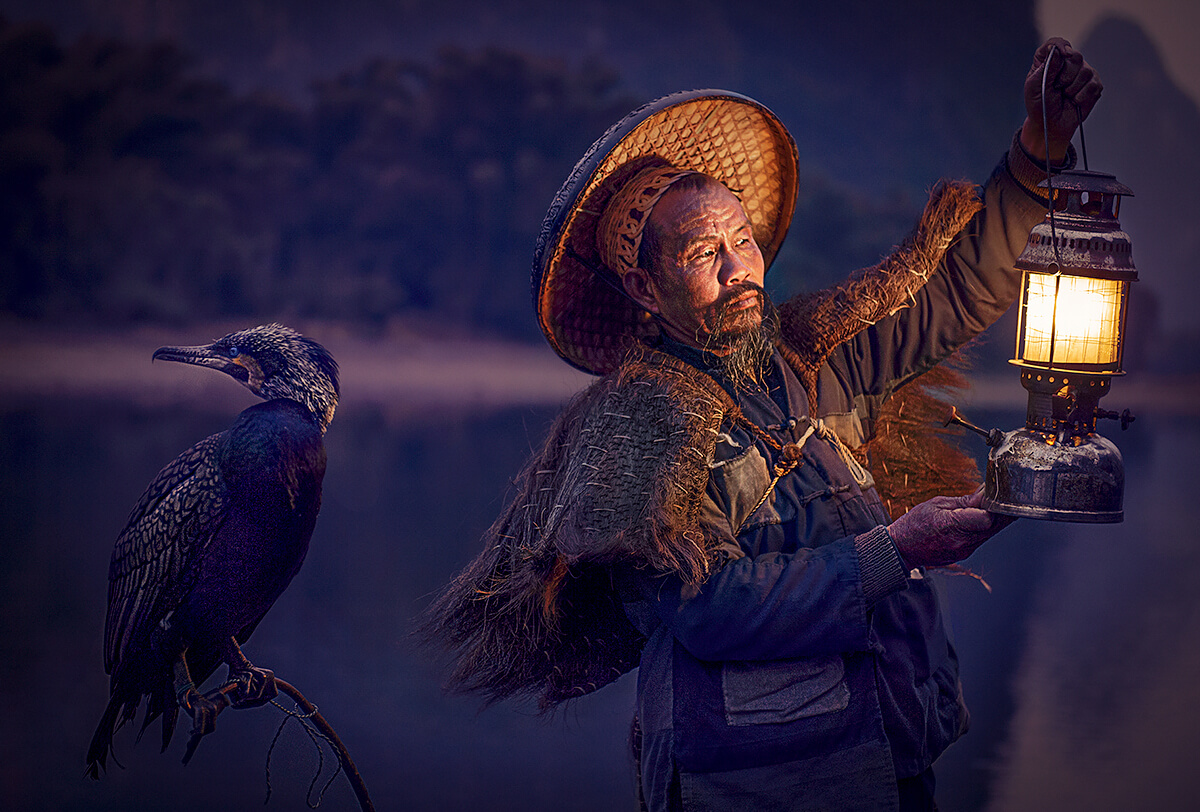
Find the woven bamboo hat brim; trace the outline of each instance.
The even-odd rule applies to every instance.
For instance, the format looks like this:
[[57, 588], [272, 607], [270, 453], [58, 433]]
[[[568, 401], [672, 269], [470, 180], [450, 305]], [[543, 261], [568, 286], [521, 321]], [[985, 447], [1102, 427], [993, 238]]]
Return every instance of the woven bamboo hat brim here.
[[624, 296], [618, 276], [601, 262], [595, 239], [596, 225], [610, 197], [634, 174], [655, 162], [698, 172], [717, 178], [740, 198], [768, 268], [785, 238], [796, 205], [798, 165], [796, 146], [788, 131], [772, 112], [751, 98], [722, 90], [694, 90], [665, 96], [628, 114], [595, 142], [577, 164], [551, 204], [537, 241], [532, 276], [532, 295], [539, 323], [551, 346], [570, 364], [596, 375], [616, 369], [634, 339], [656, 335], [659, 329], [648, 313]]

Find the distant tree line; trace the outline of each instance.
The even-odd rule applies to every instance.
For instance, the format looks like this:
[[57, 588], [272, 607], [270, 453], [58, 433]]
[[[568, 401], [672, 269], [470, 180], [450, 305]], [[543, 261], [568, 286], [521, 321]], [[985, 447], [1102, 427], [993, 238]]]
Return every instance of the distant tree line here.
[[[194, 75], [187, 56], [170, 44], [138, 45], [88, 36], [63, 46], [51, 28], [0, 21], [0, 306], [15, 318], [105, 325], [145, 321], [180, 323], [237, 317], [337, 319], [377, 328], [393, 317], [416, 313], [464, 327], [517, 337], [535, 336], [527, 282], [535, 235], [554, 192], [594, 137], [643, 100], [630, 97], [614, 71], [593, 63], [575, 67], [499, 49], [444, 50], [428, 64], [400, 58], [371, 60], [357, 69], [312, 84], [308, 105], [265, 94], [235, 95], [225, 84]], [[857, 266], [870, 263], [899, 238], [921, 204], [914, 200], [864, 201], [817, 177], [805, 178], [792, 239], [773, 274], [777, 289], [792, 291], [827, 284]]]

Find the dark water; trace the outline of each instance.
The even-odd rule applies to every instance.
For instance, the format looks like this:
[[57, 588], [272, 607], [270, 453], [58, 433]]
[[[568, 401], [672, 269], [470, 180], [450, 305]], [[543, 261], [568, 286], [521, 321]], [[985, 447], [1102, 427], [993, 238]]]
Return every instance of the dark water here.
[[[373, 410], [342, 409], [331, 428], [325, 502], [306, 566], [245, 647], [248, 657], [292, 682], [316, 702], [351, 750], [379, 810], [633, 810], [633, 778], [625, 743], [634, 687], [629, 676], [549, 720], [509, 704], [481, 711], [478, 700], [443, 695], [437, 667], [407, 638], [412, 620], [436, 589], [473, 555], [479, 535], [501, 507], [506, 486], [553, 415], [553, 409], [447, 413], [389, 421]], [[1125, 524], [1101, 527], [1020, 521], [967, 562], [994, 587], [991, 595], [970, 578], [950, 579], [945, 589], [974, 720], [972, 732], [939, 762], [939, 801], [944, 810], [1190, 809], [1191, 772], [1200, 750], [1200, 538], [1188, 518], [1199, 496], [1188, 465], [1200, 452], [1200, 429], [1192, 420], [1145, 418], [1120, 438], [1128, 473]], [[108, 559], [113, 541], [141, 490], [162, 464], [196, 440], [229, 424], [232, 415], [80, 402], [54, 402], [5, 410], [0, 445], [0, 800], [3, 809], [262, 809], [266, 752], [283, 715], [273, 708], [224, 713], [188, 768], [180, 765], [184, 735], [160, 756], [155, 726], [137, 746], [129, 729], [117, 738], [117, 756], [127, 769], [112, 768], [100, 783], [83, 778], [85, 748], [108, 696], [101, 649]], [[272, 809], [300, 809], [318, 761], [312, 744], [292, 721], [278, 740], [271, 763]], [[341, 777], [330, 787], [321, 809], [358, 808]], [[1018, 416], [975, 414], [980, 423], [1012, 428]]]

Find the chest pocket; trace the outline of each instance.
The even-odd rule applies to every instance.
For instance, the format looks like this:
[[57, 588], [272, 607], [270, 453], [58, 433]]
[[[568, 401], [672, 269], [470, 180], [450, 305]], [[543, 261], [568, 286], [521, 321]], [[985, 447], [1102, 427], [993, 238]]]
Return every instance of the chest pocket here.
[[726, 722], [732, 726], [784, 723], [845, 709], [849, 702], [849, 690], [844, 677], [844, 662], [839, 654], [820, 657], [758, 662], [727, 662], [722, 667], [722, 685]]
[[727, 518], [731, 530], [741, 527], [753, 511], [753, 518], [748, 527], [782, 523], [783, 518], [777, 510], [774, 498], [769, 497], [756, 511], [756, 506], [770, 485], [772, 479], [770, 465], [757, 446], [751, 445], [738, 455], [724, 460], [712, 462], [710, 470], [711, 484], [716, 487], [709, 490], [717, 502], [716, 508]]

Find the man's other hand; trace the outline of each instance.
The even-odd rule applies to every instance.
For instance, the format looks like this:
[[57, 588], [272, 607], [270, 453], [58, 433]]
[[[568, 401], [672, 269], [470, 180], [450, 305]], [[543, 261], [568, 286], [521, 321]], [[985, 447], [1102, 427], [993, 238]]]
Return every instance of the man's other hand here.
[[904, 563], [908, 566], [944, 566], [963, 560], [986, 541], [1013, 521], [1013, 517], [989, 512], [981, 508], [983, 494], [982, 489], [968, 496], [956, 497], [939, 496], [917, 505], [889, 526], [888, 530]]

